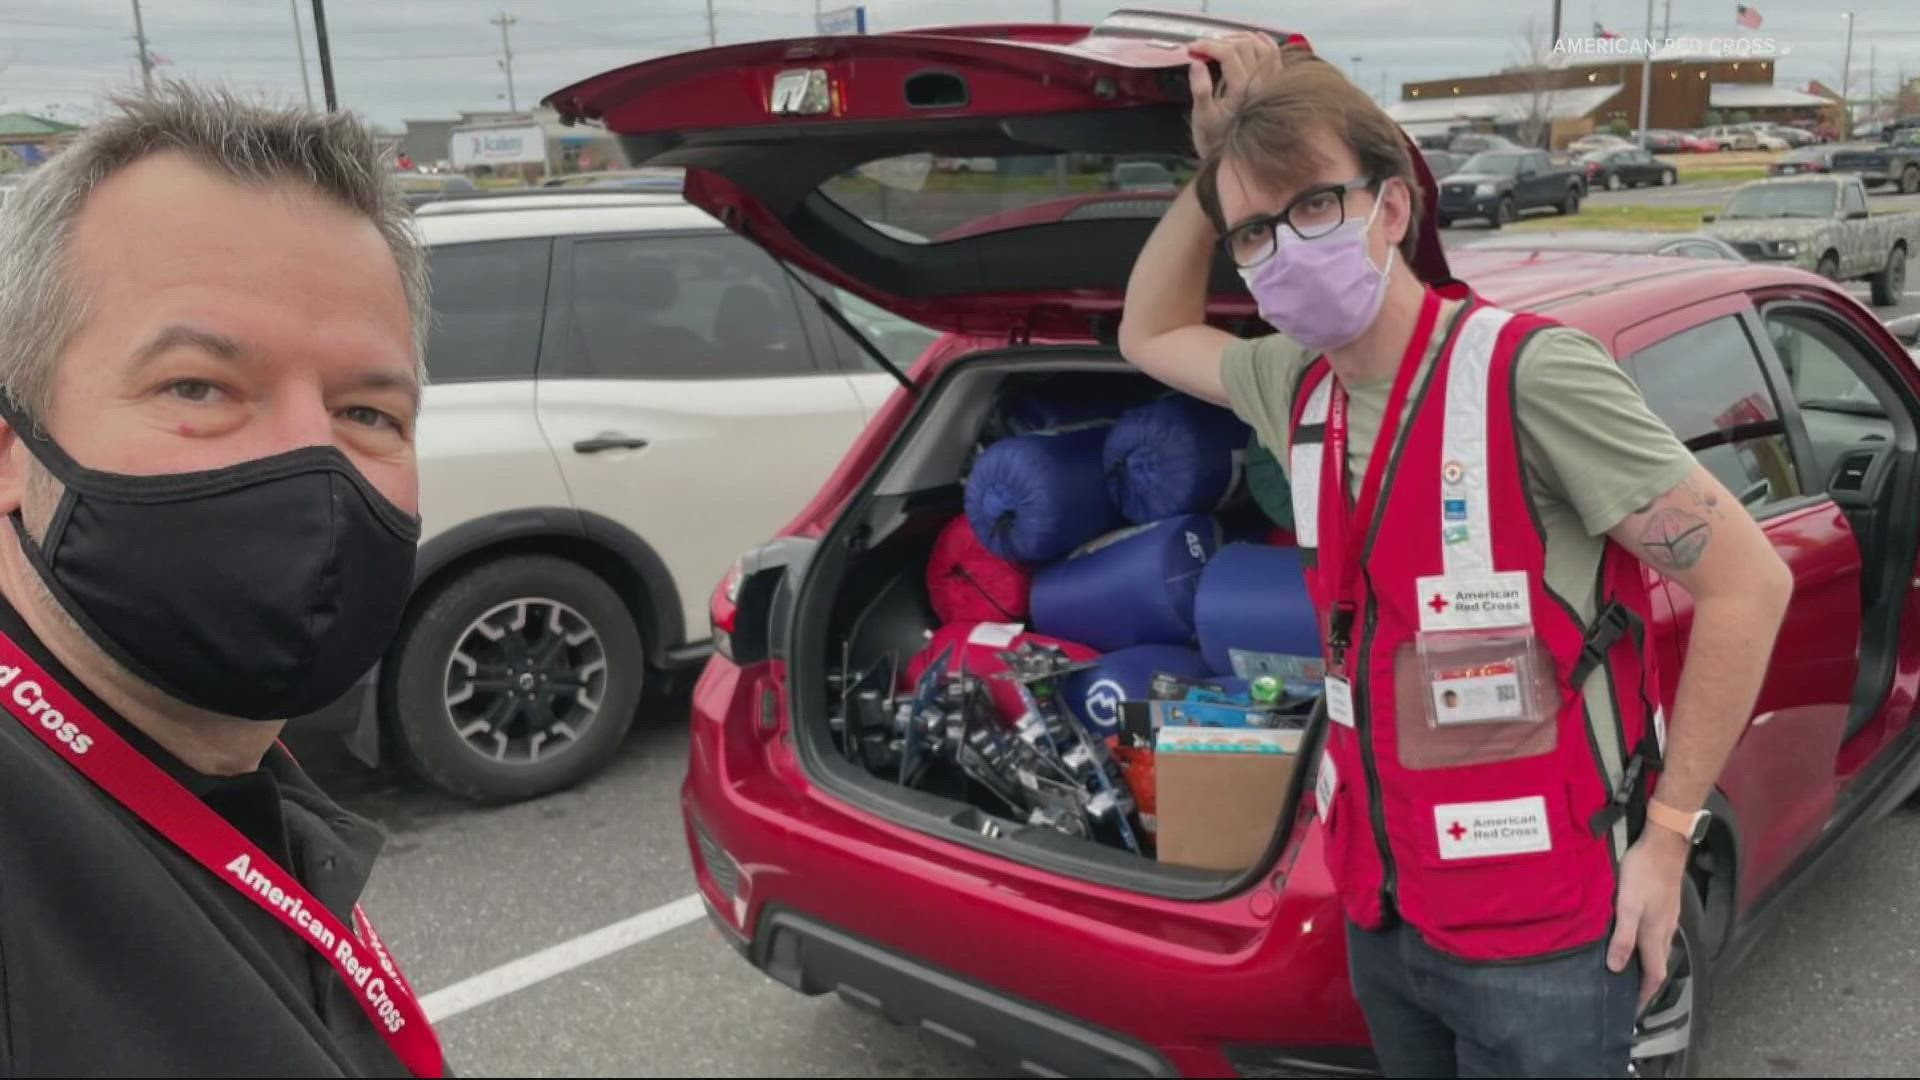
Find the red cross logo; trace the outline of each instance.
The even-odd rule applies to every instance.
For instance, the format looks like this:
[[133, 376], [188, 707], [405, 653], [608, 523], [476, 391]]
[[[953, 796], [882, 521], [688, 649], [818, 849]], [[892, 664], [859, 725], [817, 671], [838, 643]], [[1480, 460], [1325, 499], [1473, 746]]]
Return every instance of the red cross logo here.
[[1436, 592], [1427, 605], [1433, 609], [1437, 615], [1443, 613], [1445, 609], [1449, 606], [1449, 601], [1444, 598], [1441, 594]]
[[1456, 842], [1460, 842], [1469, 831], [1460, 824], [1457, 820], [1450, 827], [1447, 832]]

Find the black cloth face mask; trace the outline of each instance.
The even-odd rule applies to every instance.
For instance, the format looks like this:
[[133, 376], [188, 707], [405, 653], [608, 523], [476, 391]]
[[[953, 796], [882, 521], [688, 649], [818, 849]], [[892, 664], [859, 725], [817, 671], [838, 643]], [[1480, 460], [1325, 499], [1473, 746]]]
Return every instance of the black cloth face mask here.
[[65, 488], [41, 542], [33, 542], [18, 511], [10, 515], [25, 554], [55, 598], [101, 648], [137, 676], [178, 700], [220, 713], [255, 720], [279, 720], [312, 712], [336, 700], [379, 660], [397, 631], [412, 582], [419, 521], [383, 497], [338, 448], [318, 445], [207, 471], [146, 476], [103, 472], [82, 467], [0, 393], [0, 413], [34, 456]]

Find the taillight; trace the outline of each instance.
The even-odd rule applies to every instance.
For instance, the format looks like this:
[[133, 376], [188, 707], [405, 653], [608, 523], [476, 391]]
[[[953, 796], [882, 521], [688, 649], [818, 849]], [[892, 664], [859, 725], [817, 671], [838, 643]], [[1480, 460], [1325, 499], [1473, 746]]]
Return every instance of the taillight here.
[[736, 560], [723, 579], [710, 601], [710, 616], [713, 646], [717, 653], [728, 660], [737, 662], [734, 647], [734, 638], [739, 613], [738, 600], [744, 569], [742, 560]]
[[714, 650], [721, 656], [740, 666], [756, 664], [770, 658], [773, 599], [785, 571], [784, 564], [765, 565], [751, 553], [735, 562], [710, 599], [710, 617]]
[[785, 634], [776, 634], [775, 618], [786, 619], [786, 607], [776, 612], [776, 600], [791, 599], [781, 589], [790, 571], [805, 567], [819, 541], [809, 538], [788, 536], [775, 539], [742, 555], [733, 565], [714, 592], [709, 605], [713, 647], [719, 655], [743, 667], [773, 658], [777, 644], [784, 651]]

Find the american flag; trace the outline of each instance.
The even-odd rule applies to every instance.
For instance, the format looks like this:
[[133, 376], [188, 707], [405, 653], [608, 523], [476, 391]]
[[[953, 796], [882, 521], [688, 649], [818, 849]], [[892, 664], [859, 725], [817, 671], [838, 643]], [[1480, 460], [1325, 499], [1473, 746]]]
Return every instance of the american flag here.
[[1593, 22], [1593, 32], [1595, 37], [1602, 40], [1616, 39], [1621, 36], [1617, 33], [1607, 29], [1598, 21]]
[[1736, 4], [1736, 20], [1742, 27], [1758, 30], [1762, 24], [1762, 16], [1756, 9], [1742, 4]]

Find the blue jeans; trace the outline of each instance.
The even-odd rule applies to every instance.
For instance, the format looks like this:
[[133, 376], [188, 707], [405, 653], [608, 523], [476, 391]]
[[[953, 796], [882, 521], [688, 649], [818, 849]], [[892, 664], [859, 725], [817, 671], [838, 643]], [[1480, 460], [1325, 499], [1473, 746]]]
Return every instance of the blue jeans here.
[[1492, 964], [1465, 962], [1431, 948], [1413, 928], [1399, 924], [1379, 932], [1348, 925], [1351, 978], [1384, 1072], [1391, 1077], [1627, 1077], [1637, 1011], [1639, 968], [1637, 959], [1617, 975], [1605, 966], [1605, 941], [1566, 955], [1541, 960]]

